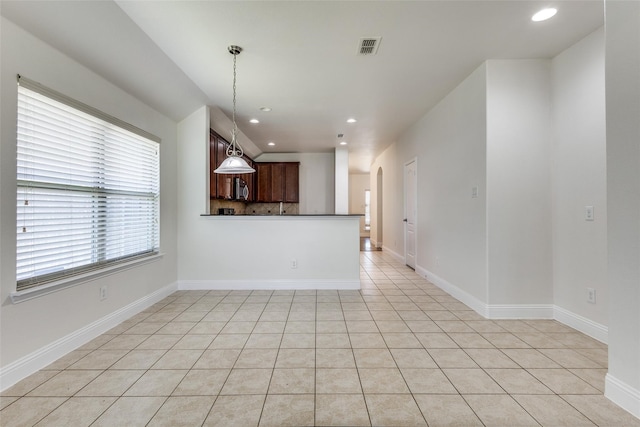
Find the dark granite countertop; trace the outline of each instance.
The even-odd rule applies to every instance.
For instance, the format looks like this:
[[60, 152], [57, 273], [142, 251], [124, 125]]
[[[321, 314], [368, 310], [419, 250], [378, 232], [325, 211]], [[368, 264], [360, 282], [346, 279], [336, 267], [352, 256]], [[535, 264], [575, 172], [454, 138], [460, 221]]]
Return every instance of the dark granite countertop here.
[[208, 217], [258, 217], [262, 218], [267, 217], [290, 217], [288, 218], [297, 217], [358, 217], [365, 216], [362, 214], [285, 214], [281, 215], [277, 214], [237, 214], [231, 215], [209, 214], [202, 214], [199, 216]]

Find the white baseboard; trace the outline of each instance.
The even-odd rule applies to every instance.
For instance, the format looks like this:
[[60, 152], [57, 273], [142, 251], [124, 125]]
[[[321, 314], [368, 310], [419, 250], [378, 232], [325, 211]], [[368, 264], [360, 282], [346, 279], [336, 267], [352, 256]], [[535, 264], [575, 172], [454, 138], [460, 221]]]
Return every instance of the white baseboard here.
[[357, 290], [361, 288], [361, 284], [359, 279], [355, 280], [184, 280], [178, 282], [178, 289], [181, 290], [284, 290]]
[[487, 319], [554, 319], [606, 344], [608, 340], [608, 328], [602, 325], [553, 304], [486, 304], [453, 284], [423, 268], [418, 266], [415, 271], [440, 288], [459, 300]]
[[636, 417], [640, 419], [640, 391], [619, 380], [607, 372], [605, 379], [605, 391], [604, 395], [615, 404], [621, 407]]
[[471, 308], [482, 316], [487, 317], [487, 313], [486, 304], [479, 300], [475, 297], [463, 290], [435, 274], [417, 265], [415, 271], [440, 288]]
[[0, 368], [0, 390], [5, 390], [21, 380], [43, 368], [65, 355], [81, 346], [159, 301], [177, 290], [177, 283], [172, 283], [146, 296], [91, 323], [80, 329], [57, 340], [7, 365]]
[[608, 343], [608, 327], [598, 323], [558, 306], [554, 306], [554, 319], [599, 341], [606, 344]]
[[554, 312], [553, 308], [553, 304], [488, 304], [486, 310], [486, 317], [490, 319], [553, 319]]
[[405, 260], [404, 255], [400, 254], [397, 252], [388, 247], [383, 245], [382, 247], [383, 253], [388, 254], [392, 256], [398, 261], [405, 264]]

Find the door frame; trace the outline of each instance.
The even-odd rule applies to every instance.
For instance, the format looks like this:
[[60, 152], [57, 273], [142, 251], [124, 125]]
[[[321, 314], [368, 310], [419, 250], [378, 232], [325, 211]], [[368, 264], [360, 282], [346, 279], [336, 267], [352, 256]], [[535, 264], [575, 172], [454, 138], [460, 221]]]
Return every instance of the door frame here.
[[375, 245], [378, 249], [383, 247], [383, 234], [384, 230], [383, 225], [384, 201], [384, 190], [383, 192], [384, 184], [384, 173], [383, 168], [379, 165], [376, 175], [376, 238]]
[[[418, 187], [417, 183], [418, 171], [418, 158], [415, 157], [404, 163], [403, 172], [403, 218], [407, 219], [407, 192], [406, 169], [413, 162], [415, 166], [415, 182], [413, 196], [415, 205], [414, 232], [415, 236], [414, 243], [415, 241], [414, 256], [414, 271], [417, 267], [418, 237], [418, 193], [417, 189]], [[403, 221], [404, 258], [405, 265], [407, 265], [407, 222]]]

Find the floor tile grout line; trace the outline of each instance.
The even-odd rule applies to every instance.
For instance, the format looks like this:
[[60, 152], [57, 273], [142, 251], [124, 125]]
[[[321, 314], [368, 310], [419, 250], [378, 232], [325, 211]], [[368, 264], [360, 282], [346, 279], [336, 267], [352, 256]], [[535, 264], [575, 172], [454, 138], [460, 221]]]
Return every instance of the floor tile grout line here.
[[347, 331], [347, 335], [350, 343], [352, 356], [353, 357], [355, 369], [358, 376], [358, 380], [362, 396], [365, 406], [370, 425], [374, 425], [371, 418], [371, 414], [364, 390], [360, 370], [358, 367], [358, 364], [351, 339], [351, 335], [349, 332], [348, 323], [347, 325], [346, 317], [344, 313], [344, 308], [342, 305], [342, 301], [340, 301], [341, 308], [343, 315], [344, 320], [345, 318], [345, 327]]
[[[91, 424], [93, 424], [113, 406], [119, 401], [118, 400], [124, 397], [128, 390], [129, 391], [136, 384], [137, 384], [140, 379], [147, 373], [152, 370], [152, 367], [160, 360], [170, 351], [173, 346], [169, 349], [166, 349], [162, 356], [160, 356], [156, 362], [146, 369], [144, 373], [125, 390], [124, 390], [120, 396], [117, 396], [113, 403], [106, 408], [105, 409], [100, 415], [98, 415]], [[175, 391], [179, 385], [184, 379], [187, 376], [190, 369], [187, 369], [185, 374], [182, 378], [176, 385], [171, 392], [166, 396], [159, 396], [161, 397], [165, 397], [162, 404], [161, 404], [151, 417], [147, 423], [148, 424], [155, 416], [172, 395]], [[174, 319], [178, 317], [180, 315], [179, 314], [174, 317]], [[155, 335], [155, 333], [148, 336], [150, 337], [154, 335]], [[133, 349], [126, 353], [129, 354]], [[118, 362], [114, 362], [115, 363], [110, 366], [116, 365], [114, 364]], [[182, 335], [185, 337], [186, 333]], [[131, 396], [134, 397], [139, 397], [137, 396]], [[104, 371], [105, 373], [108, 369]], [[138, 347], [136, 345], [136, 347], [134, 349]], [[197, 361], [193, 363], [195, 364]], [[143, 342], [146, 341], [145, 339]], [[141, 345], [142, 343], [138, 344]], [[123, 356], [124, 357], [127, 355]]]
[[[291, 314], [291, 306], [293, 303], [293, 296], [292, 301], [289, 307], [289, 309], [283, 330], [282, 336], [280, 342], [276, 356], [276, 358], [274, 361], [274, 365], [272, 369], [271, 374], [267, 388], [265, 392], [265, 395], [260, 414], [257, 424], [259, 427], [264, 412], [269, 394], [269, 390], [271, 386], [271, 382], [273, 379], [273, 375], [275, 370], [282, 346], [282, 342], [284, 338], [284, 335], [289, 318]], [[295, 298], [295, 291], [293, 295]]]
[[[389, 292], [385, 293], [379, 288], [375, 285], [376, 280], [388, 280], [395, 284], [393, 288], [398, 290], [402, 292], [402, 294], [415, 304], [417, 305], [417, 301], [415, 301], [411, 298], [411, 294], [413, 294], [413, 291], [422, 289], [424, 290], [425, 286], [422, 286], [418, 283], [414, 286], [418, 289], [409, 288], [406, 283], [401, 284], [405, 286], [402, 286], [394, 281], [396, 280], [411, 281], [409, 276], [405, 276], [405, 279], [399, 279], [396, 277], [386, 276], [386, 279], [381, 278], [379, 274], [382, 274], [383, 270], [378, 269], [378, 271], [376, 279], [371, 278], [372, 282], [367, 289], [377, 289], [378, 294], [384, 297], [389, 303], [387, 296], [394, 294]], [[466, 323], [471, 319], [465, 313], [465, 310], [461, 310], [451, 306], [449, 307], [443, 305], [442, 312], [446, 311], [450, 313], [454, 316], [458, 318], [462, 323], [466, 324], [479, 335], [482, 336], [480, 332]], [[385, 340], [380, 328], [379, 321], [383, 321], [382, 319], [376, 320], [373, 316], [373, 311], [369, 307], [364, 299], [364, 295], [361, 290], [360, 295], [361, 300], [364, 301], [365, 306], [368, 311], [369, 316], [376, 326], [379, 335], [383, 337], [383, 341], [386, 347], [385, 348], [391, 353], [397, 368], [397, 361], [391, 352], [391, 348], [389, 348], [389, 343]], [[582, 379], [579, 375], [572, 371], [570, 367], [565, 367], [565, 364], [557, 362], [556, 361], [553, 356], [539, 350], [542, 348], [534, 347], [530, 350], [535, 350], [542, 356], [547, 358], [551, 360], [559, 365], [559, 367], [553, 369], [561, 369], [569, 373], [573, 376], [582, 381], [589, 384], [586, 380]], [[553, 338], [557, 338], [557, 334], [555, 337], [549, 334], [556, 334], [564, 332], [562, 331], [555, 331], [549, 326], [545, 326], [548, 324], [540, 324], [540, 327], [536, 328], [537, 332], [543, 336]], [[469, 352], [470, 349], [474, 349], [476, 347], [470, 347], [468, 346], [464, 347], [454, 340], [451, 334], [455, 332], [451, 330], [449, 332], [443, 331], [441, 332], [451, 339], [456, 343], [458, 349], [460, 349], [477, 364], [478, 363], [472, 356]], [[112, 338], [104, 343], [100, 346], [96, 348], [91, 349], [88, 353], [76, 361], [72, 362], [72, 364], [76, 363], [84, 358], [88, 356], [95, 351], [100, 349], [119, 335], [122, 336], [126, 335], [125, 332], [135, 326], [133, 323], [128, 329], [121, 332], [117, 335], [114, 334]], [[530, 369], [525, 368], [507, 355], [503, 350], [506, 348], [501, 348], [492, 343], [489, 343], [493, 346], [491, 348], [499, 351], [506, 356], [508, 360], [513, 360], [516, 365], [521, 367], [519, 368], [512, 368], [515, 369], [521, 369], [526, 372], [530, 373]], [[588, 360], [592, 361], [597, 364], [592, 355], [586, 355], [579, 352], [575, 352], [575, 348], [581, 348], [579, 347], [567, 347], [573, 352], [577, 353]], [[249, 299], [251, 294], [243, 294], [243, 303], [240, 303], [236, 308], [234, 312], [235, 313], [239, 311], [242, 304], [247, 303]], [[317, 303], [318, 301], [316, 297], [316, 313], [314, 329], [314, 335], [316, 338], [318, 334], [317, 325], [318, 317], [317, 319], [318, 308]], [[402, 321], [407, 326], [407, 319], [400, 315], [399, 311], [403, 311], [392, 305], [393, 311], [395, 311]], [[351, 352], [354, 358], [355, 363], [355, 356], [353, 347], [353, 343], [351, 339], [351, 334], [349, 334], [347, 329], [347, 336], [349, 343], [351, 347]], [[127, 351], [117, 360], [120, 360], [132, 351], [137, 347], [133, 349], [123, 349]], [[248, 335], [251, 336], [255, 330], [256, 326], [259, 321], [260, 316], [259, 316], [251, 331]], [[189, 331], [193, 329], [196, 326], [194, 325], [187, 331], [181, 334], [182, 339], [187, 336]], [[101, 369], [102, 373], [98, 375], [98, 377], [109, 370], [117, 361], [105, 369]], [[316, 355], [315, 366], [316, 376], [317, 374], [317, 345], [314, 346]], [[149, 317], [153, 315], [152, 313], [147, 316], [138, 320], [136, 324], [144, 321]], [[178, 296], [172, 301], [177, 304], [181, 303], [180, 298], [182, 297]], [[479, 369], [483, 371], [493, 379], [485, 369], [489, 369], [479, 365]], [[183, 314], [177, 314], [173, 319], [179, 317], [186, 312], [186, 308], [179, 312]], [[171, 349], [175, 349], [176, 343], [174, 343], [170, 349], [163, 349], [165, 354]], [[246, 347], [248, 341], [245, 341], [241, 350], [240, 351], [240, 355]], [[508, 329], [508, 333], [516, 337], [517, 339], [518, 335], [516, 332], [512, 332]], [[73, 371], [73, 369], [70, 369], [71, 364], [70, 366], [57, 372], [59, 373], [66, 370]], [[278, 352], [282, 347], [282, 340], [284, 333], [281, 336], [280, 345], [279, 343]], [[560, 397], [568, 404], [570, 404], [560, 395], [555, 393], [552, 395]], [[414, 336], [418, 333], [411, 330], [410, 334], [416, 338], [418, 338]], [[417, 307], [428, 317], [423, 308], [419, 306]], [[427, 348], [426, 349], [421, 341], [422, 349], [426, 350], [428, 355], [429, 352]], [[50, 380], [51, 378], [40, 384], [33, 387], [36, 388]], [[224, 297], [218, 301], [216, 305], [221, 304], [224, 298]], [[232, 317], [225, 322], [225, 325], [232, 321]], [[154, 333], [149, 335], [144, 341], [148, 340], [150, 336], [157, 335]], [[315, 407], [315, 401], [317, 393], [314, 392], [314, 409]], [[174, 320], [169, 320], [171, 321], [163, 322], [165, 326]], [[517, 394], [512, 394], [506, 393], [513, 398]], [[531, 322], [526, 322], [524, 323], [532, 327]], [[165, 303], [164, 307], [169, 306], [172, 302], [170, 302], [166, 304]], [[436, 361], [436, 366], [438, 366], [438, 369], [442, 370], [442, 369]], [[227, 292], [225, 295], [228, 296], [233, 292]], [[264, 313], [266, 305], [261, 309]], [[187, 372], [191, 371], [194, 365], [192, 365], [190, 370], [189, 368]], [[288, 316], [291, 312], [291, 304], [290, 306]], [[237, 358], [234, 362], [234, 367], [238, 360]], [[391, 287], [386, 286], [385, 289], [391, 289]], [[191, 305], [195, 304], [195, 301], [191, 301]], [[163, 310], [161, 308], [155, 312], [159, 312]], [[497, 384], [503, 389], [505, 389], [499, 383]], [[218, 333], [213, 335], [216, 336], [220, 335], [219, 331]], [[578, 412], [586, 417], [586, 415], [579, 411]], [[415, 401], [415, 396], [414, 393], [410, 393], [413, 395]], [[151, 369], [147, 369], [145, 372], [149, 371]], [[406, 292], [410, 289], [410, 293]], [[445, 302], [441, 298], [441, 302]], [[462, 315], [464, 314], [466, 315], [463, 318]], [[77, 393], [87, 385], [80, 389]], [[170, 398], [168, 396], [165, 401]], [[343, 312], [343, 319], [344, 317], [344, 309]], [[345, 328], [346, 326], [346, 318], [345, 321]], [[233, 368], [233, 366], [230, 370], [230, 373]], [[217, 399], [219, 395], [214, 398]], [[430, 294], [426, 291], [427, 295]], [[597, 368], [601, 370], [603, 368]], [[273, 369], [272, 371], [272, 377], [273, 375]], [[56, 373], [52, 378], [56, 376]], [[368, 407], [366, 411], [369, 411]], [[519, 404], [518, 401], [519, 406], [523, 406]], [[199, 322], [195, 322], [196, 324]], [[272, 378], [271, 376], [270, 382]], [[285, 327], [286, 329], [286, 322]], [[87, 383], [90, 384], [91, 382]], [[406, 378], [405, 381], [406, 384]], [[267, 392], [268, 395], [268, 389]]]
[[[389, 353], [390, 353], [399, 372], [404, 381], [405, 385], [409, 391], [414, 402], [426, 424], [428, 427], [428, 422], [426, 418], [419, 405], [414, 393], [413, 393], [405, 376], [400, 368], [396, 359], [391, 351], [391, 349], [389, 349]], [[415, 336], [416, 335], [412, 332], [411, 332], [415, 339], [419, 342]], [[397, 314], [397, 311], [394, 306], [394, 310], [395, 310]], [[405, 321], [405, 326], [407, 326]], [[387, 342], [387, 346], [388, 348], [388, 344]], [[404, 318], [403, 321], [404, 323]]]
[[599, 424], [598, 423], [578, 408], [564, 397], [564, 396], [568, 395], [566, 394], [562, 395], [556, 395], [563, 401], [569, 405], [579, 413], [587, 419], [597, 426]]

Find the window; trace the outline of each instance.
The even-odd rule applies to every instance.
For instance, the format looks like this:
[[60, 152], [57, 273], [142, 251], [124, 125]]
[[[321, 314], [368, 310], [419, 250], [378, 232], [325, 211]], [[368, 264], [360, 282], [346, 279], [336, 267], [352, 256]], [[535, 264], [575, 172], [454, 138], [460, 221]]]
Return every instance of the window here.
[[365, 215], [364, 219], [365, 223], [365, 230], [370, 230], [371, 222], [370, 198], [370, 190], [365, 190]]
[[24, 290], [122, 262], [157, 254], [159, 247], [159, 140], [150, 134], [19, 76], [17, 126], [17, 291]]

